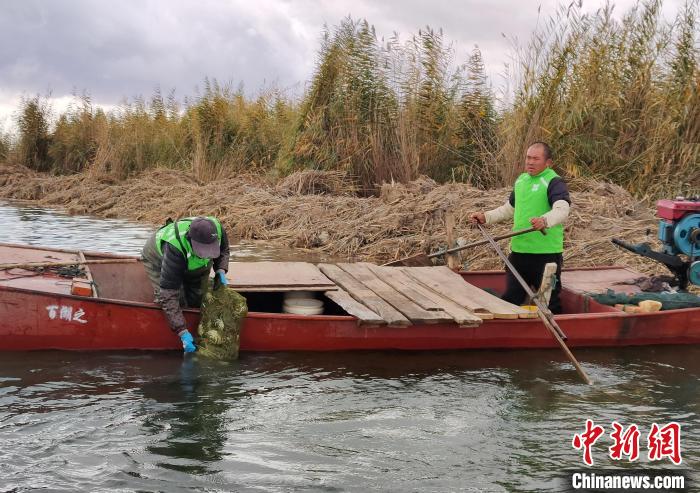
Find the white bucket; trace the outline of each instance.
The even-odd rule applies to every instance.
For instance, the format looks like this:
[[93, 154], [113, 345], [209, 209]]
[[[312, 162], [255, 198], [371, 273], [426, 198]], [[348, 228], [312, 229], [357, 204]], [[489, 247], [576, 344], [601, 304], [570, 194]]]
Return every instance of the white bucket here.
[[286, 299], [283, 304], [283, 312], [288, 314], [311, 315], [319, 315], [323, 313], [323, 302], [320, 300], [309, 298], [292, 298], [290, 299]]
[[284, 300], [293, 299], [314, 299], [314, 293], [310, 291], [289, 291], [284, 293]]

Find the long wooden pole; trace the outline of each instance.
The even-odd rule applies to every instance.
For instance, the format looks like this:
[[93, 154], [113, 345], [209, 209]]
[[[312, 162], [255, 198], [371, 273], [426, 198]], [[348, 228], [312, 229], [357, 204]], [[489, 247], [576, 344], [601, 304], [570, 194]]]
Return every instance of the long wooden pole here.
[[538, 309], [538, 314], [545, 326], [560, 346], [579, 374], [586, 384], [592, 385], [592, 382], [564, 341], [562, 337], [563, 333], [554, 319], [552, 314], [549, 310], [534, 294], [531, 289], [508, 259], [490, 234], [486, 231], [482, 225], [477, 223], [478, 228], [504, 262], [508, 268], [521, 285], [525, 291], [532, 299], [535, 303]]
[[36, 262], [18, 263], [0, 264], [0, 270], [3, 270], [15, 268], [28, 268], [51, 267], [71, 266], [75, 265], [96, 264], [133, 263], [139, 260], [135, 258], [117, 258], [113, 259], [105, 259], [78, 261], [80, 260], [73, 261], [51, 262]]
[[[446, 211], [445, 216], [445, 222], [447, 245], [448, 248], [452, 248], [455, 246], [454, 235], [455, 220], [454, 215], [451, 211]], [[446, 254], [446, 259], [448, 267], [453, 270], [458, 268], [459, 261], [457, 256], [452, 253]]]
[[[428, 258], [434, 258], [442, 255], [454, 253], [468, 248], [484, 245], [490, 243], [487, 239], [474, 242], [440, 251], [427, 255]], [[509, 238], [523, 234], [535, 231], [535, 228], [526, 228], [498, 236], [492, 238], [497, 241]]]
[[[381, 265], [384, 266], [391, 266], [410, 265], [408, 266], [423, 265], [428, 266], [433, 264], [430, 259], [444, 255], [458, 252], [470, 248], [483, 245], [488, 244], [488, 240], [481, 240], [471, 243], [439, 251], [428, 255], [422, 253], [389, 262]], [[535, 228], [527, 228], [508, 233], [506, 234], [494, 237], [495, 240], [501, 240], [513, 237], [519, 235], [535, 231]]]

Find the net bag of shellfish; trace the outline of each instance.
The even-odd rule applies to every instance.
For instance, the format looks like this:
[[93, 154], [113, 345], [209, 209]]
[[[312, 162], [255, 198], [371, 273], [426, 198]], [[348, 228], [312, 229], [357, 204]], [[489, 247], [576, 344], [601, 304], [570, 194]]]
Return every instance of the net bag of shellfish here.
[[240, 339], [240, 331], [242, 322], [248, 312], [246, 300], [243, 296], [232, 289], [225, 287], [213, 289], [211, 282], [207, 282], [205, 291], [202, 298], [201, 315], [198, 331], [200, 337], [199, 342], [198, 354], [218, 360], [234, 360], [238, 358]]

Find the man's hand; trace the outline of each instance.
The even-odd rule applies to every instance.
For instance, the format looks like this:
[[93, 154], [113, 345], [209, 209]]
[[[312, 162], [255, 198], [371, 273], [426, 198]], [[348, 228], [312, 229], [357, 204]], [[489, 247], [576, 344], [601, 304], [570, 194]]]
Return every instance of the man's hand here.
[[534, 229], [535, 228], [538, 231], [542, 231], [547, 228], [547, 222], [545, 218], [543, 217], [535, 217], [530, 219], [530, 223]]
[[215, 274], [214, 285], [214, 289], [217, 289], [223, 286], [227, 286], [228, 282], [226, 276], [226, 272], [222, 269], [218, 269]]
[[486, 220], [484, 212], [474, 212], [469, 215], [469, 220], [471, 224], [485, 224]]
[[193, 337], [189, 331], [185, 329], [178, 334], [182, 342], [183, 349], [185, 353], [191, 353], [196, 351], [197, 349], [194, 343]]

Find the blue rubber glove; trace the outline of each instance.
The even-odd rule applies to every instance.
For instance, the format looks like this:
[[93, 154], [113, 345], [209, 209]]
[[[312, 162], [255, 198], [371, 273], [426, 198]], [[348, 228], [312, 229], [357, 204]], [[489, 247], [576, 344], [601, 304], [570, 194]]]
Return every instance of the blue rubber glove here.
[[191, 353], [195, 352], [197, 348], [194, 344], [193, 336], [191, 334], [188, 330], [184, 330], [180, 335], [180, 338], [182, 342], [183, 349], [185, 353]]
[[225, 271], [222, 269], [220, 269], [216, 271], [216, 275], [218, 279], [218, 282], [223, 286], [227, 286], [228, 284]]

